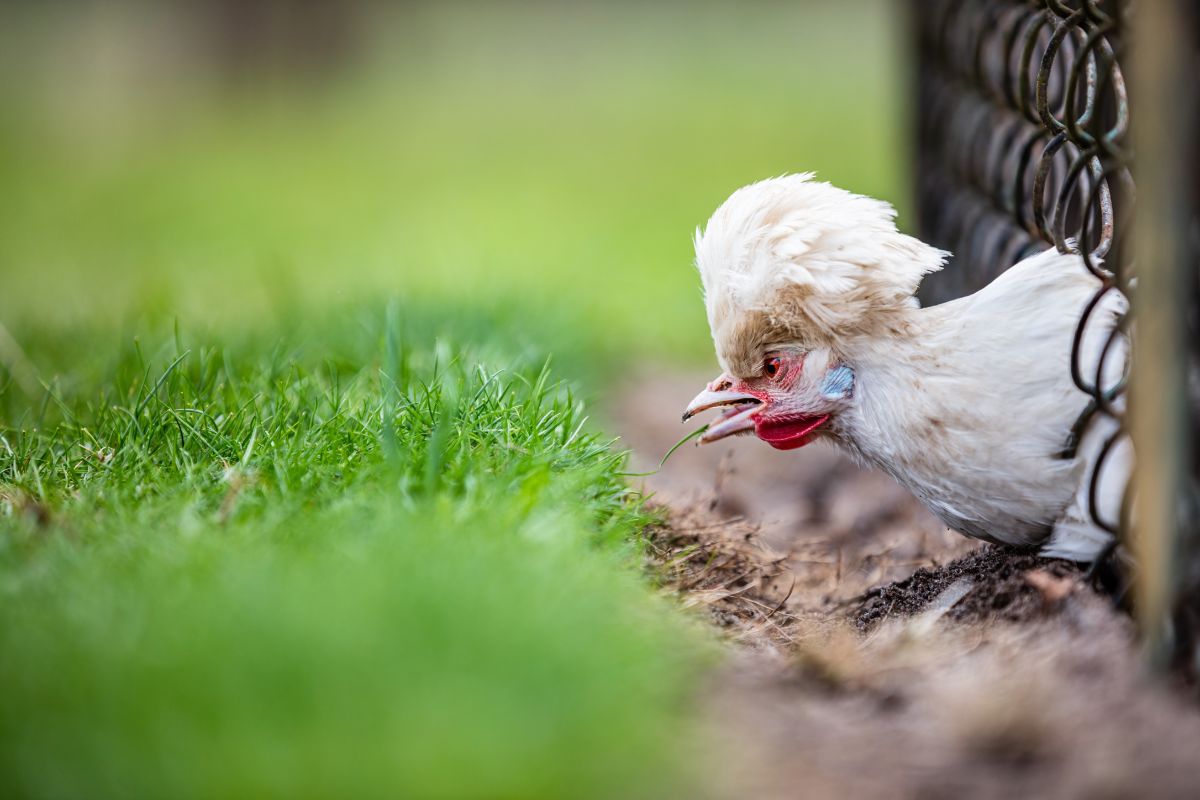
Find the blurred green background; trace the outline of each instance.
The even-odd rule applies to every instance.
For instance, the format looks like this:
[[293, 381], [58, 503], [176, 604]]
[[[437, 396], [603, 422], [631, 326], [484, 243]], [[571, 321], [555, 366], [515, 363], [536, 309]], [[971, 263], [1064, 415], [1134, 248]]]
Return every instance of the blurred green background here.
[[887, 0], [775, 3], [357, 3], [218, 1], [0, 5], [0, 687], [0, 795], [42, 797], [418, 796], [661, 797], [697, 790], [686, 758], [699, 752], [692, 706], [713, 653], [711, 636], [658, 594], [641, 564], [641, 532], [652, 515], [622, 481], [623, 456], [586, 417], [579, 396], [597, 400], [623, 371], [650, 363], [665, 369], [700, 367], [713, 361], [691, 254], [691, 233], [735, 187], [800, 169], [905, 206], [902, 21]]
[[139, 312], [245, 327], [292, 305], [322, 311], [383, 295], [442, 305], [522, 306], [554, 318], [549, 331], [578, 327], [626, 357], [704, 358], [707, 344], [690, 249], [691, 233], [732, 190], [752, 180], [804, 169], [855, 190], [903, 202], [903, 72], [897, 52], [899, 18], [887, 0], [775, 3], [507, 3], [357, 4], [234, 2], [5, 6], [0, 51], [0, 196], [1, 318], [10, 324], [115, 321]]

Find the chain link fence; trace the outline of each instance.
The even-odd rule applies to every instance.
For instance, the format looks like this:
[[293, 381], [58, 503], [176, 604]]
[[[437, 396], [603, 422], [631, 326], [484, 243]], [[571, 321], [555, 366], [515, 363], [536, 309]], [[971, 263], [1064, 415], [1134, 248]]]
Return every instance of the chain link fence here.
[[[1072, 348], [1071, 371], [1075, 385], [1091, 400], [1063, 449], [1068, 456], [1095, 415], [1107, 417], [1114, 432], [1102, 445], [1098, 464], [1090, 476], [1090, 512], [1096, 525], [1130, 540], [1131, 492], [1127, 490], [1120, 515], [1104, 512], [1098, 499], [1099, 478], [1121, 439], [1129, 435], [1125, 393], [1129, 371], [1109, 363], [1123, 350], [1119, 341], [1131, 331], [1132, 316], [1126, 315], [1108, 332], [1100, 363], [1085, 364], [1081, 345], [1102, 299], [1116, 291], [1131, 299], [1136, 286], [1133, 208], [1135, 198], [1133, 144], [1141, 111], [1135, 96], [1132, 115], [1126, 67], [1140, 62], [1128, 53], [1131, 29], [1147, 11], [1127, 0], [913, 0], [912, 11], [917, 61], [917, 193], [920, 234], [925, 240], [956, 254], [946, 270], [926, 281], [921, 300], [933, 304], [974, 292], [1016, 262], [1049, 246], [1080, 252], [1085, 267], [1101, 280], [1097, 292], [1081, 314]], [[1181, 186], [1180, 204], [1190, 204], [1170, 233], [1180, 237], [1185, 264], [1177, 290], [1190, 299], [1184, 304], [1187, 333], [1179, 349], [1191, 358], [1193, 384], [1200, 383], [1200, 231], [1194, 211], [1200, 198], [1200, 159], [1196, 159], [1197, 126], [1191, 135], [1178, 136], [1179, 152], [1154, 156], [1174, 160]], [[1179, 447], [1192, 473], [1185, 481], [1177, 534], [1196, 529], [1196, 492], [1200, 479], [1197, 403], [1200, 385], [1191, 386], [1190, 427]], [[1194, 66], [1200, 35], [1194, 8], [1178, 3], [1189, 15], [1184, 47], [1171, 57]], [[1180, 104], [1192, 104], [1198, 93], [1195, 78], [1181, 86]], [[1189, 596], [1200, 631], [1200, 571]], [[1147, 100], [1147, 114], [1163, 112]]]

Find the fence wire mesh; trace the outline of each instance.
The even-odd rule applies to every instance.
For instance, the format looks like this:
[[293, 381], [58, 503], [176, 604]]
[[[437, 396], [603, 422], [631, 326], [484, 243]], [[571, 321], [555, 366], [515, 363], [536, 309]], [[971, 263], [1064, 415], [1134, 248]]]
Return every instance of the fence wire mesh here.
[[[1097, 488], [1106, 463], [1128, 432], [1125, 398], [1128, 368], [1111, 378], [1118, 341], [1129, 334], [1133, 319], [1127, 315], [1108, 333], [1100, 362], [1085, 368], [1081, 344], [1102, 298], [1116, 291], [1130, 298], [1135, 282], [1131, 236], [1134, 195], [1130, 106], [1124, 70], [1130, 25], [1137, 25], [1137, 7], [1128, 0], [914, 0], [912, 13], [917, 49], [917, 192], [921, 237], [956, 254], [946, 270], [926, 283], [921, 298], [930, 304], [971, 293], [1023, 258], [1051, 246], [1080, 253], [1085, 267], [1100, 279], [1100, 287], [1081, 315], [1072, 347], [1071, 372], [1075, 385], [1091, 399], [1066, 447], [1068, 452], [1097, 413], [1115, 423], [1089, 479], [1091, 516], [1098, 527], [1129, 537], [1129, 490], [1119, 515], [1101, 513]], [[1200, 675], [1200, 445], [1200, 197], [1200, 90], [1187, 78], [1176, 99], [1191, 109], [1180, 152], [1152, 154], [1173, 161], [1187, 190], [1179, 218], [1187, 263], [1179, 292], [1188, 296], [1184, 349], [1190, 356], [1190, 433], [1178, 450], [1191, 455], [1191, 473], [1180, 501], [1178, 592], [1176, 596], [1177, 643], [1190, 652], [1194, 673]], [[1174, 54], [1185, 76], [1200, 63], [1200, 11], [1183, 1], [1178, 6], [1188, 12], [1185, 52]]]
[[[1102, 448], [1102, 462], [1126, 433], [1123, 395], [1126, 378], [1112, 379], [1111, 358], [1130, 321], [1126, 316], [1110, 333], [1100, 363], [1084, 366], [1081, 343], [1100, 301], [1112, 291], [1128, 294], [1133, 273], [1126, 242], [1133, 197], [1129, 140], [1129, 108], [1121, 60], [1127, 3], [1092, 0], [1021, 2], [1017, 0], [927, 0], [916, 4], [918, 55], [918, 202], [922, 238], [956, 254], [945, 272], [929, 281], [922, 300], [939, 302], [976, 291], [1014, 263], [1049, 246], [1081, 252], [1085, 267], [1101, 279], [1101, 285], [1079, 320], [1071, 360], [1072, 380], [1092, 400], [1064, 448], [1069, 452], [1094, 413], [1111, 416], [1120, 425]], [[1092, 477], [1091, 515], [1098, 526], [1116, 534], [1122, 523], [1100, 512], [1096, 489], [1102, 465]]]

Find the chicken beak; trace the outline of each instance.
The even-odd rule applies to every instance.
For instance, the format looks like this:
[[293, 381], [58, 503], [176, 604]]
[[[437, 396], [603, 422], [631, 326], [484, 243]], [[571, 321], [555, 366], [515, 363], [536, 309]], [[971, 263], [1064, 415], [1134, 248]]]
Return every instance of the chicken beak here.
[[757, 404], [761, 402], [758, 398], [745, 393], [733, 391], [714, 391], [707, 389], [697, 395], [688, 405], [682, 417], [682, 421], [686, 422], [700, 412], [717, 407], [750, 403]]
[[759, 411], [763, 401], [759, 398], [748, 393], [724, 389], [714, 389], [713, 386], [728, 386], [729, 382], [718, 379], [689, 403], [683, 415], [684, 422], [701, 412], [709, 409], [728, 406], [728, 410], [707, 427], [697, 441], [698, 444], [707, 444], [732, 435], [746, 432], [754, 428], [753, 416]]

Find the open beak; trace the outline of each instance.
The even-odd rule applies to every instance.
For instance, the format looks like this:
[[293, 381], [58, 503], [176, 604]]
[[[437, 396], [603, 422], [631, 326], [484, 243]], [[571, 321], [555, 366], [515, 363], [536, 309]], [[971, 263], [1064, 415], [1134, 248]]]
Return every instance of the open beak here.
[[[708, 388], [696, 396], [688, 405], [683, 415], [684, 422], [701, 412], [713, 408], [728, 407], [705, 431], [698, 439], [698, 444], [707, 444], [737, 434], [754, 430], [755, 424], [752, 415], [761, 410], [762, 400], [748, 393], [726, 390], [715, 390]], [[719, 380], [713, 383], [719, 385]]]

